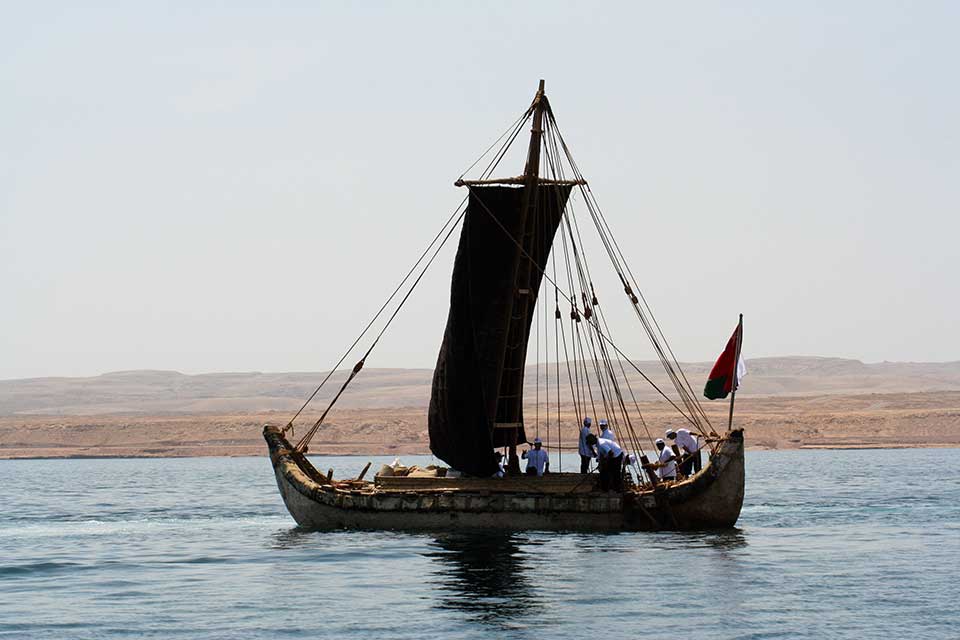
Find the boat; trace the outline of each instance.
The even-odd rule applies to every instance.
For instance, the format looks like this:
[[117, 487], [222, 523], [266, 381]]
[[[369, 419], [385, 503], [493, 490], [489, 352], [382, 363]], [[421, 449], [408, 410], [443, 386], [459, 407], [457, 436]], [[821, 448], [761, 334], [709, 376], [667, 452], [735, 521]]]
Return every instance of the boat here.
[[[542, 80], [529, 107], [455, 184], [468, 193], [358, 338], [286, 425], [266, 425], [263, 431], [280, 494], [295, 523], [309, 529], [385, 529], [439, 531], [465, 529], [589, 531], [698, 530], [734, 527], [741, 511], [745, 487], [743, 429], [732, 427], [737, 374], [734, 370], [727, 429], [718, 433], [670, 348], [587, 182], [580, 172], [559, 129]], [[446, 464], [415, 472], [387, 465], [367, 480], [368, 465], [356, 478], [334, 479], [332, 470], [322, 474], [308, 458], [309, 446], [338, 400], [361, 371], [371, 353], [456, 228], [461, 230], [452, 276], [449, 313], [434, 373], [427, 419], [431, 453]], [[547, 472], [521, 473], [519, 451], [534, 433], [554, 452], [577, 438], [588, 415], [607, 417], [623, 448], [632, 452], [613, 486], [596, 473]], [[587, 263], [578, 215], [591, 223], [616, 274], [626, 306], [638, 320], [673, 387], [669, 395], [614, 342], [599, 289]], [[696, 471], [690, 471], [688, 454], [670, 446], [686, 475], [661, 479], [663, 464], [633, 391], [639, 376], [676, 410], [678, 419], [699, 438], [708, 460]], [[522, 175], [499, 178], [493, 176], [524, 127], [531, 126]], [[294, 441], [295, 421], [325, 387], [330, 396], [327, 408], [299, 440]], [[341, 370], [342, 383], [325, 386], [364, 339], [371, 343], [351, 370]], [[743, 317], [732, 341], [738, 360]], [[476, 179], [464, 175], [483, 165]]]

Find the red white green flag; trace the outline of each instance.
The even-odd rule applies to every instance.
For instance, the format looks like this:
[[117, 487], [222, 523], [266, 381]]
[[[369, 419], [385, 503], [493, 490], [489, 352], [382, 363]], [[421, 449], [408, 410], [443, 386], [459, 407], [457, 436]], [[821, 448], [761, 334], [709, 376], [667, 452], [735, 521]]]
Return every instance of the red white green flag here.
[[741, 355], [742, 333], [742, 316], [733, 334], [730, 338], [723, 352], [719, 357], [712, 369], [704, 389], [704, 396], [710, 400], [726, 398], [731, 391], [736, 391], [742, 378], [746, 373], [746, 367]]

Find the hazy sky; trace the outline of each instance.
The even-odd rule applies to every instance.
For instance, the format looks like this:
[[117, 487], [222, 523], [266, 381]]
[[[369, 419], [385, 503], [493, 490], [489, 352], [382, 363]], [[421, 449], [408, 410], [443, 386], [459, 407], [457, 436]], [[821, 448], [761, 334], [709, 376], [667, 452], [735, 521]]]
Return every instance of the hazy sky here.
[[[464, 194], [451, 183], [526, 107], [542, 77], [556, 116], [679, 359], [715, 358], [742, 311], [745, 315], [745, 355], [831, 355], [873, 360], [960, 360], [960, 162], [959, 3], [740, 3], [204, 3], [4, 3], [0, 20], [0, 378], [91, 374], [139, 367], [185, 371], [320, 370], [330, 367]], [[452, 250], [446, 251], [367, 365], [433, 367], [445, 324]], [[651, 354], [613, 285], [601, 292], [617, 341], [636, 358]]]

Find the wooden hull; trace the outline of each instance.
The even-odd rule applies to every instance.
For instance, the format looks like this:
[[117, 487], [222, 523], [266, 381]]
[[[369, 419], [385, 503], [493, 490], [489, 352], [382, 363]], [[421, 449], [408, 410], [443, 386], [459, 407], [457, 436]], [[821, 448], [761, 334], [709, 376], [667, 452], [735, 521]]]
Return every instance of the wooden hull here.
[[278, 428], [267, 426], [264, 431], [281, 496], [297, 524], [310, 529], [383, 529], [440, 531], [458, 529], [545, 530], [701, 530], [733, 527], [739, 517], [744, 494], [744, 449], [742, 429], [729, 432], [700, 472], [685, 481], [654, 490], [637, 488], [621, 493], [594, 491], [594, 478], [570, 474], [552, 474], [539, 478], [493, 479], [425, 479], [411, 483], [416, 487], [393, 483], [388, 488], [370, 483], [347, 488], [332, 485], [301, 455], [297, 454]]

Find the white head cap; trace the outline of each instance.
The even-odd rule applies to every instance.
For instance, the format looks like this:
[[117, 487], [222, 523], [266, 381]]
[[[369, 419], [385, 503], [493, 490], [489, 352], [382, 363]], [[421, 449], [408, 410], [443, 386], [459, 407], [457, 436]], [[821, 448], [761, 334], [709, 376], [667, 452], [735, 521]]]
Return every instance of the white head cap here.
[[599, 420], [599, 424], [602, 428], [603, 427], [607, 426], [608, 423], [606, 419], [601, 419]]

